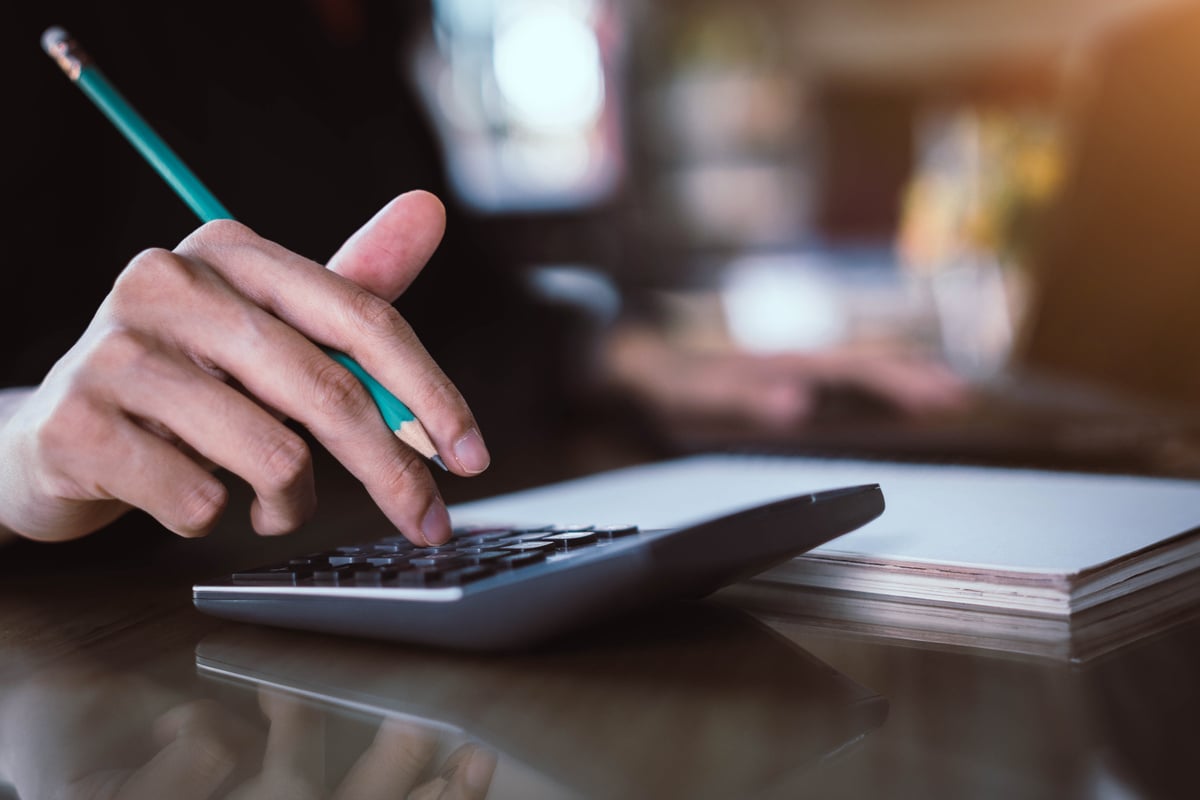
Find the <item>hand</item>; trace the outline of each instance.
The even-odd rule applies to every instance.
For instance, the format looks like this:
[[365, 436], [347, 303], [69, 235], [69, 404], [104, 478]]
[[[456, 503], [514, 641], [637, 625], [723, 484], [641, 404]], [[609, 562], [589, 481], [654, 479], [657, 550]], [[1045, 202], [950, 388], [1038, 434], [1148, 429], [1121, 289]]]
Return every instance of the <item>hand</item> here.
[[738, 351], [699, 352], [674, 344], [654, 328], [629, 324], [613, 329], [602, 352], [603, 383], [640, 401], [651, 413], [669, 421], [734, 423], [753, 431], [781, 431], [804, 425], [816, 414], [824, 389], [855, 390], [902, 414], [916, 416], [960, 410], [968, 403], [969, 395], [965, 382], [940, 363], [899, 353], [885, 353], [845, 349], [816, 353], [759, 355]]
[[445, 221], [442, 205], [426, 192], [411, 192], [392, 201], [343, 245], [326, 268], [260, 237], [238, 222], [222, 221], [205, 224], [172, 251], [153, 249], [138, 255], [123, 272], [83, 336], [24, 401], [0, 431], [0, 526], [38, 540], [65, 540], [90, 533], [133, 507], [144, 509], [168, 529], [184, 537], [202, 536], [212, 529], [227, 503], [227, 489], [210, 471], [219, 466], [248, 481], [256, 496], [249, 511], [254, 529], [265, 536], [292, 531], [315, 510], [311, 455], [304, 440], [282, 422], [285, 417], [299, 421], [357, 477], [390, 520], [414, 543], [441, 542], [450, 536], [448, 514], [422, 458], [389, 431], [369, 396], [350, 372], [327, 356], [316, 343], [346, 352], [411, 408], [425, 426], [444, 461], [458, 475], [472, 475], [485, 469], [490, 458], [466, 403], [391, 304], [415, 278], [440, 241]]

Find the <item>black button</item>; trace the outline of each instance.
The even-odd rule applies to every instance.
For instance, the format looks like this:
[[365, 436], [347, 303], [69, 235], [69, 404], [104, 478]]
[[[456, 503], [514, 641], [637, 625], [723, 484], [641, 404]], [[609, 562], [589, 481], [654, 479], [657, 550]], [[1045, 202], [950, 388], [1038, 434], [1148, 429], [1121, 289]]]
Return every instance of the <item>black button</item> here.
[[351, 555], [347, 554], [345, 555], [329, 556], [328, 561], [330, 566], [337, 567], [355, 564], [366, 564], [370, 558], [370, 554], [355, 554]]
[[513, 533], [510, 529], [503, 529], [484, 533], [473, 534], [461, 537], [456, 540], [461, 546], [480, 545], [497, 541], [512, 537]]
[[473, 565], [445, 572], [442, 577], [442, 581], [446, 584], [454, 585], [463, 584], [476, 581], [490, 576], [496, 572], [492, 567], [483, 565]]
[[435, 568], [430, 568], [426, 569], [413, 569], [400, 572], [391, 583], [398, 586], [424, 586], [435, 585], [439, 583], [443, 572]]
[[395, 578], [398, 574], [396, 570], [378, 569], [364, 569], [353, 572], [353, 578], [356, 584], [361, 585], [382, 585], [383, 582]]
[[555, 543], [546, 541], [522, 541], [505, 545], [501, 550], [524, 552], [528, 551], [551, 550], [555, 548]]
[[489, 564], [500, 560], [509, 557], [509, 554], [502, 550], [492, 549], [477, 554], [465, 555], [465, 561], [469, 564]]
[[376, 553], [401, 553], [413, 550], [413, 545], [406, 541], [404, 542], [378, 542], [372, 545], [372, 550]]
[[495, 566], [506, 569], [513, 569], [542, 562], [546, 559], [546, 553], [542, 550], [534, 550], [534, 551], [515, 553], [503, 557], [492, 562]]
[[589, 531], [573, 531], [553, 534], [545, 537], [545, 541], [551, 542], [564, 549], [577, 547], [595, 543], [597, 540], [597, 533]]
[[270, 566], [234, 573], [232, 577], [234, 581], [243, 582], [259, 582], [276, 584], [280, 583], [295, 584], [297, 580], [307, 577], [312, 573], [312, 568], [301, 566]]
[[451, 552], [445, 552], [422, 556], [414, 556], [409, 559], [409, 564], [415, 567], [443, 567], [448, 568], [458, 566], [464, 563], [462, 556], [457, 553]]
[[351, 567], [347, 566], [336, 567], [317, 569], [313, 571], [312, 578], [314, 582], [325, 583], [332, 583], [337, 584], [349, 578], [355, 570]]
[[608, 525], [595, 528], [598, 535], [603, 539], [615, 539], [638, 534], [640, 532], [638, 526], [634, 525]]
[[405, 555], [377, 555], [367, 559], [367, 563], [375, 567], [389, 567], [404, 566], [409, 563], [409, 557]]

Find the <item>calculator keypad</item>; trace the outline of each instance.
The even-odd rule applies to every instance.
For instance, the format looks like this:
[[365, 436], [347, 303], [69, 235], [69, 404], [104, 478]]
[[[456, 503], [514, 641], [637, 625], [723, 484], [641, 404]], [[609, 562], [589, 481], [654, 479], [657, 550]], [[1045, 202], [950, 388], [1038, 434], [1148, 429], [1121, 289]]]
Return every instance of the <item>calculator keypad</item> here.
[[237, 584], [316, 586], [402, 587], [407, 588], [460, 586], [499, 574], [548, 561], [574, 557], [622, 538], [639, 535], [640, 529], [634, 525], [597, 526], [582, 524], [514, 528], [470, 526], [455, 529], [451, 540], [442, 545], [426, 547], [414, 545], [401, 536], [390, 536], [375, 542], [344, 546], [275, 564], [237, 572], [231, 576]]

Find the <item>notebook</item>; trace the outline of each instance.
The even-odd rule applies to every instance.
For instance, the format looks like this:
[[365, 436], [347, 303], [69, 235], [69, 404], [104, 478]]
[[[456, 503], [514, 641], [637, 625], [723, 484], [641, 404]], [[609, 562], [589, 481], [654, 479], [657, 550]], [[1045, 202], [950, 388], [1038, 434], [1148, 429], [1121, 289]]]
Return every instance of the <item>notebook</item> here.
[[[1001, 613], [1039, 620], [1062, 631], [1085, 612], [1116, 608], [1115, 602], [1192, 573], [1200, 564], [1200, 481], [1040, 470], [780, 456], [704, 454], [626, 468], [452, 507], [456, 523], [479, 518], [525, 520], [584, 514], [601, 522], [629, 513], [651, 524], [676, 525], [720, 511], [750, 506], [788, 494], [798, 487], [838, 486], [869, 481], [880, 484], [888, 505], [881, 518], [749, 579], [735, 592], [757, 587], [760, 604], [778, 611], [813, 613], [831, 600], [917, 603], [945, 620], [958, 616], [962, 632], [973, 630], [969, 612]], [[908, 614], [906, 620], [920, 629], [919, 615]], [[852, 616], [852, 604], [842, 603], [842, 614]]]

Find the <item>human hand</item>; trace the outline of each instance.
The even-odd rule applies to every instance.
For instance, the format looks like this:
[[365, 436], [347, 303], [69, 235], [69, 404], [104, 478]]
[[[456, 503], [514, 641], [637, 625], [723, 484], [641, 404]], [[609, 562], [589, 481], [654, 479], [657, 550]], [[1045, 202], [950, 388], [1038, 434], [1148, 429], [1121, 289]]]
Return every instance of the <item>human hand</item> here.
[[210, 471], [219, 466], [246, 480], [256, 493], [249, 513], [255, 531], [269, 536], [296, 529], [316, 508], [311, 456], [305, 441], [282, 422], [283, 417], [299, 421], [357, 477], [390, 520], [414, 543], [440, 542], [450, 536], [449, 514], [421, 457], [391, 434], [363, 386], [316, 343], [348, 353], [415, 412], [450, 469], [463, 476], [485, 470], [489, 456], [465, 401], [390, 303], [412, 282], [441, 240], [445, 219], [440, 201], [425, 192], [411, 192], [391, 201], [344, 244], [326, 268], [262, 238], [243, 225], [227, 220], [205, 224], [172, 251], [153, 249], [141, 253], [124, 270], [83, 336], [0, 429], [0, 526], [37, 540], [67, 540], [95, 531], [132, 507], [142, 508], [179, 536], [203, 536], [214, 527], [227, 502], [227, 489]]
[[734, 350], [696, 351], [671, 342], [660, 332], [647, 326], [627, 324], [613, 329], [603, 349], [603, 381], [618, 391], [634, 397], [654, 415], [672, 422], [714, 422], [738, 424], [748, 431], [782, 431], [806, 424], [817, 414], [822, 395], [829, 390], [854, 390], [903, 415], [917, 416], [961, 410], [971, 400], [965, 382], [941, 363], [903, 353], [840, 349], [821, 352], [760, 355]]

